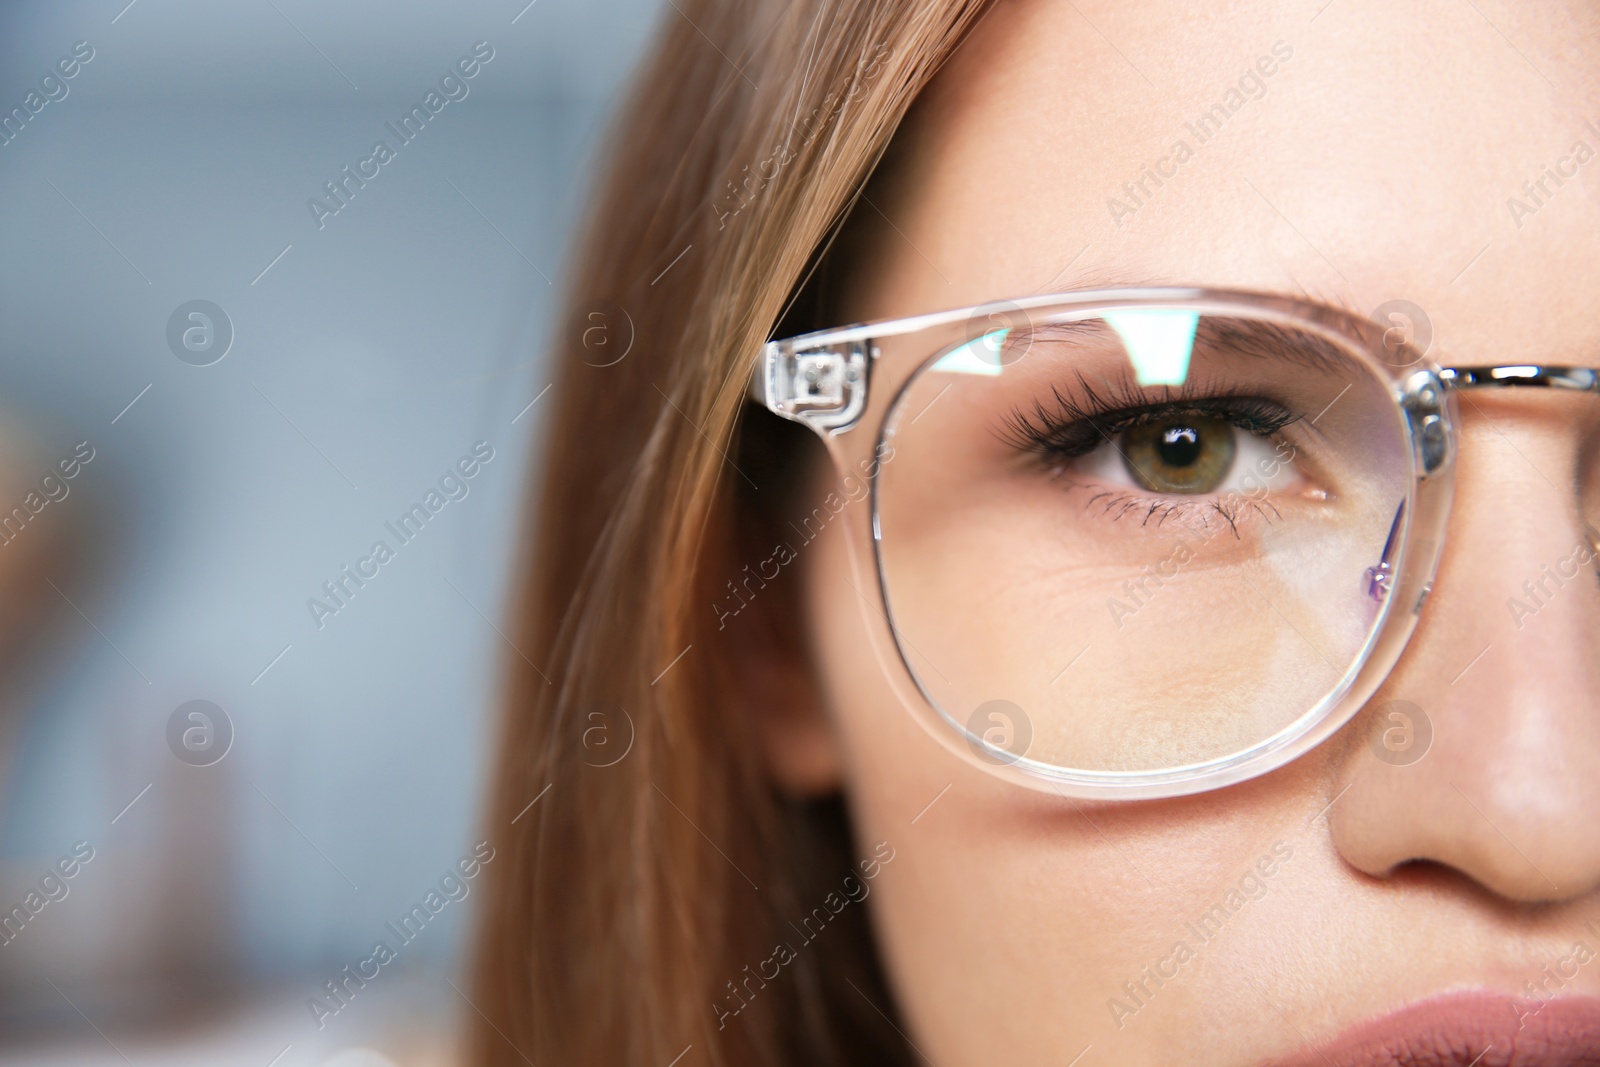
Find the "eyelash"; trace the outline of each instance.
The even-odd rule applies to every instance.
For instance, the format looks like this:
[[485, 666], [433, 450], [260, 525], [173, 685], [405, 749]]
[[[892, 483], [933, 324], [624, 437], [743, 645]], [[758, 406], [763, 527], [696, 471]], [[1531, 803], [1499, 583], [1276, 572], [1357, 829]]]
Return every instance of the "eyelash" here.
[[[1208, 391], [1206, 383], [1190, 383], [1184, 394], [1174, 396], [1168, 387], [1163, 399], [1154, 402], [1130, 383], [1106, 384], [1106, 392], [1099, 392], [1079, 375], [1077, 397], [1065, 395], [1053, 386], [1051, 402], [1035, 401], [1031, 413], [1016, 408], [1007, 419], [1001, 437], [1018, 450], [1035, 454], [1060, 474], [1066, 462], [1087, 455], [1124, 432], [1176, 415], [1203, 415], [1222, 420], [1265, 440], [1303, 417], [1262, 396]], [[1207, 517], [1212, 511], [1221, 517], [1237, 540], [1241, 506], [1225, 497], [1214, 499], [1172, 499], [1104, 488], [1087, 499], [1086, 509], [1102, 502], [1101, 514], [1113, 521], [1142, 512], [1139, 525], [1144, 527], [1197, 513], [1201, 527], [1209, 528]], [[1268, 523], [1281, 516], [1269, 501], [1264, 511], [1261, 501], [1251, 500], [1244, 504]]]
[[1200, 415], [1221, 419], [1255, 436], [1269, 438], [1302, 417], [1265, 397], [1224, 392], [1207, 394], [1204, 383], [1189, 386], [1185, 394], [1174, 397], [1169, 386], [1163, 399], [1155, 402], [1127, 383], [1105, 383], [1107, 392], [1102, 395], [1080, 375], [1078, 379], [1079, 396], [1064, 395], [1059, 388], [1052, 387], [1052, 402], [1035, 401], [1031, 413], [1018, 408], [1008, 416], [1002, 438], [1018, 450], [1034, 453], [1054, 462], [1078, 458], [1131, 429], [1174, 416]]
[[[1105, 499], [1101, 513], [1114, 523], [1130, 513], [1137, 514], [1142, 509], [1143, 515], [1139, 522], [1140, 528], [1150, 526], [1153, 517], [1157, 530], [1170, 518], [1179, 519], [1196, 513], [1202, 529], [1209, 529], [1208, 514], [1215, 513], [1221, 517], [1236, 540], [1240, 539], [1238, 524], [1244, 510], [1227, 497], [1204, 501], [1171, 500], [1155, 497], [1139, 497], [1129, 492], [1115, 492], [1104, 490], [1091, 496], [1085, 505], [1086, 509]], [[1246, 506], [1269, 524], [1282, 517], [1277, 508], [1268, 501], [1265, 510], [1260, 502], [1251, 500]]]

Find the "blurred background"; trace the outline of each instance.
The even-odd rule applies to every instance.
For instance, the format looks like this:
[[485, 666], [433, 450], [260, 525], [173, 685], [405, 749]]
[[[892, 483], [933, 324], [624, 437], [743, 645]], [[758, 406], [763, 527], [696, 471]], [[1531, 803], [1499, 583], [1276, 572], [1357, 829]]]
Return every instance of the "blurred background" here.
[[429, 4], [292, 0], [13, 0], [0, 7], [0, 861], [0, 1060], [14, 1064], [402, 1065], [449, 1062], [453, 1026], [470, 1008], [458, 973], [491, 830], [478, 821], [503, 658], [516, 654], [500, 631], [532, 448], [547, 410], [549, 323], [609, 112], [661, 13], [657, 0], [443, 0]]

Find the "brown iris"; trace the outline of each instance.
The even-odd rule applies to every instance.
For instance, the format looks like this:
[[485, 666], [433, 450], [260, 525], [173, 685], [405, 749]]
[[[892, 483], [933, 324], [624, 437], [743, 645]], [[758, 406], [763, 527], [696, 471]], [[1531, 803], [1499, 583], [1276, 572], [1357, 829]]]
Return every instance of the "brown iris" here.
[[1193, 494], [1212, 492], [1230, 470], [1236, 449], [1234, 427], [1225, 421], [1205, 416], [1189, 415], [1161, 418], [1123, 433], [1122, 451], [1130, 472], [1144, 489], [1156, 493]]

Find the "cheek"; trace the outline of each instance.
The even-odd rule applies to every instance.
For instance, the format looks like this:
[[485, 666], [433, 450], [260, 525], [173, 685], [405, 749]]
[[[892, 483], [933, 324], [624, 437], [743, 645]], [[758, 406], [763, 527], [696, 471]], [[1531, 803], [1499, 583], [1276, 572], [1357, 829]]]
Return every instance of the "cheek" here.
[[[888, 648], [881, 663], [871, 625], [885, 626], [855, 591], [868, 588], [853, 570], [844, 537], [865, 535], [841, 522], [813, 542], [806, 580], [813, 641], [823, 693], [844, 751], [845, 781], [859, 853], [867, 854], [881, 841], [896, 850], [873, 884], [869, 906], [890, 983], [916, 1045], [939, 1064], [1046, 1061], [1103, 1011], [1104, 983], [1095, 976], [1115, 955], [1114, 937], [1096, 945], [1091, 931], [1102, 929], [1129, 871], [1070, 806], [993, 778], [947, 751], [903, 709], [885, 671], [902, 669]], [[840, 519], [864, 524], [866, 518], [853, 506]]]
[[943, 1067], [1000, 1062], [1070, 1062], [1087, 1044], [1114, 1050], [1116, 1063], [1163, 1063], [1201, 1028], [1216, 1027], [1214, 1049], [1259, 1030], [1256, 1006], [1227, 974], [1255, 974], [1251, 960], [1280, 955], [1284, 948], [1265, 945], [1293, 923], [1276, 911], [1288, 893], [1270, 892], [1214, 944], [1120, 1028], [1108, 1006], [1147, 967], [1169, 957], [1190, 916], [1200, 916], [1254, 863], [1263, 827], [1293, 801], [1305, 770], [1231, 791], [1226, 802], [1202, 798], [1132, 805], [1078, 803], [1002, 782], [947, 751], [902, 706], [887, 673], [903, 669], [881, 638], [885, 623], [860, 596], [875, 576], [854, 568], [848, 538], [867, 560], [866, 507], [852, 505], [803, 550], [806, 608], [821, 689], [840, 746], [859, 860], [884, 842], [895, 852], [873, 883], [869, 907], [883, 963], [909, 1034], [923, 1053]]

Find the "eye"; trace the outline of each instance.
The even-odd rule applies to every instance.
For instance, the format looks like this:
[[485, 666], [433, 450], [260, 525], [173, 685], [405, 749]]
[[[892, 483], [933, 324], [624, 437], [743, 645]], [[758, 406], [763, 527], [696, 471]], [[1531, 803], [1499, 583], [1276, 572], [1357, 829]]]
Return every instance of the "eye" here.
[[1235, 427], [1214, 417], [1187, 415], [1155, 420], [1125, 431], [1119, 444], [1124, 465], [1137, 483], [1147, 491], [1166, 494], [1212, 493], [1232, 469], [1237, 451]]
[[1309, 490], [1294, 461], [1296, 449], [1275, 435], [1265, 435], [1237, 425], [1237, 418], [1186, 411], [1151, 411], [1140, 418], [1134, 425], [1100, 434], [1099, 443], [1072, 463], [1080, 473], [1108, 486], [1121, 486], [1163, 496], [1193, 496], [1226, 494], [1295, 493]]

